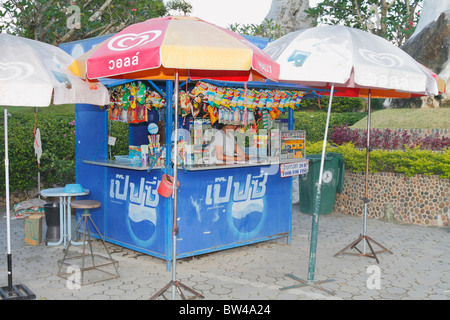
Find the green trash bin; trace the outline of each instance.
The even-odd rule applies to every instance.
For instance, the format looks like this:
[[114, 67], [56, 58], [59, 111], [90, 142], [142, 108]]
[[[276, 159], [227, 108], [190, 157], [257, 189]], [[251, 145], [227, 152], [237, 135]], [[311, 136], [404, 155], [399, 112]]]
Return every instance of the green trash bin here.
[[[341, 176], [343, 181], [343, 169], [341, 170], [343, 163], [342, 155], [337, 153], [327, 153], [325, 156], [324, 163], [319, 210], [318, 214], [322, 215], [331, 213], [333, 209], [337, 190], [340, 184]], [[322, 154], [306, 155], [306, 157], [309, 161], [309, 169], [307, 174], [301, 175], [299, 179], [300, 207], [300, 212], [307, 214], [313, 214], [314, 208], [314, 200], [317, 195], [317, 184], [319, 179], [321, 160]]]
[[330, 152], [326, 155], [337, 157], [339, 159], [338, 166], [338, 181], [336, 191], [337, 193], [341, 193], [342, 192], [344, 187], [345, 167], [345, 162], [341, 153], [334, 153]]

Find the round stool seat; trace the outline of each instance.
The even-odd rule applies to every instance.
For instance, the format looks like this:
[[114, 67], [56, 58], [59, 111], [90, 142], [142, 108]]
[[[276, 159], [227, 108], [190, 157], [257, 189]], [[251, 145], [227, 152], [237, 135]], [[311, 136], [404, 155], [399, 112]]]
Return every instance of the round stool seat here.
[[101, 202], [94, 200], [76, 200], [71, 202], [71, 206], [72, 208], [81, 209], [90, 209], [97, 208], [101, 206]]

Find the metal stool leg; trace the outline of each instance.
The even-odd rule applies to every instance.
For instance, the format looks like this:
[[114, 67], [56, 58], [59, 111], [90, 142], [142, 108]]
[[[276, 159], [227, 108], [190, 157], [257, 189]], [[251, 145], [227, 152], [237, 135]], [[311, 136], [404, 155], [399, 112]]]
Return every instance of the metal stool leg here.
[[[77, 256], [76, 258], [81, 258], [81, 285], [92, 283], [94, 282], [85, 283], [84, 272], [89, 270], [96, 269], [103, 272], [113, 276], [112, 278], [116, 278], [120, 277], [116, 263], [118, 261], [114, 261], [107, 247], [103, 237], [94, 222], [88, 209], [83, 209], [83, 214], [76, 227], [72, 234], [71, 239], [73, 238], [76, 232], [79, 232], [82, 223], [84, 223], [82, 250], [81, 256]], [[89, 225], [89, 221], [91, 222], [100, 238], [102, 242], [104, 248], [108, 255], [110, 262], [108, 263], [104, 263], [101, 265], [96, 265], [92, 245]], [[58, 276], [65, 278], [64, 275], [69, 275], [66, 273], [61, 273], [61, 269], [63, 264], [67, 264], [66, 260], [71, 244], [69, 240], [68, 246], [66, 250], [63, 258], [60, 262]], [[86, 242], [90, 243], [89, 244], [89, 248], [92, 262], [92, 267], [87, 267], [85, 263], [86, 255]], [[115, 269], [117, 275], [110, 273], [99, 268], [110, 264], [112, 263]], [[110, 278], [98, 281], [102, 281], [110, 279]]]
[[[110, 259], [113, 260], [112, 256], [111, 256], [110, 252], [107, 247], [103, 237], [99, 231], [91, 217], [90, 215], [89, 218], [96, 231], [99, 236], [104, 247], [106, 251], [107, 252]], [[113, 264], [118, 275], [119, 277], [119, 273], [117, 267], [115, 263], [113, 263]]]
[[[62, 266], [63, 265], [69, 251], [70, 245], [71, 247], [71, 243], [70, 240], [67, 247], [64, 251], [64, 255], [62, 260], [61, 261], [58, 272], [58, 275], [61, 274], [61, 270]], [[81, 225], [82, 220], [81, 218], [77, 225], [71, 236], [72, 239], [73, 237], [78, 230]]]

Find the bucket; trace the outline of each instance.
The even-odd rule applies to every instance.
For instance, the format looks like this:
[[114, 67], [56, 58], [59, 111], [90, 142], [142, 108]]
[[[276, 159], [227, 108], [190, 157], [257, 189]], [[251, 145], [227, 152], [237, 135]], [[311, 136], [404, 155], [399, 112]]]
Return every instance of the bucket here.
[[[173, 193], [173, 177], [165, 174], [162, 176], [162, 180], [159, 185], [158, 189], [158, 193], [162, 196], [166, 198], [169, 198]], [[177, 186], [178, 188], [180, 184], [178, 180], [177, 182]]]

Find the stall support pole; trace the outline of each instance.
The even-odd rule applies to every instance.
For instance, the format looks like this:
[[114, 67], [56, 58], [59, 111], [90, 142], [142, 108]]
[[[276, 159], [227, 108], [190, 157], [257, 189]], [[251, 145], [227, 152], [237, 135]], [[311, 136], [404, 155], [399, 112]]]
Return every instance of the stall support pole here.
[[321, 190], [323, 171], [326, 150], [328, 130], [329, 126], [334, 88], [334, 83], [331, 88], [328, 110], [323, 143], [320, 169], [319, 174], [319, 180], [316, 185], [317, 189], [316, 195], [313, 200], [313, 209], [311, 233], [308, 275], [307, 281], [301, 279], [291, 274], [286, 275], [301, 283], [300, 284], [282, 288], [280, 289], [283, 290], [307, 286], [311, 286], [333, 295], [335, 294], [331, 291], [321, 287], [319, 285], [324, 283], [334, 281], [333, 279], [315, 282], [314, 280], [315, 274], [315, 269], [317, 245], [319, 218], [319, 210], [320, 206]]
[[[364, 203], [363, 226], [363, 233], [360, 237], [340, 251], [333, 256], [341, 254], [355, 255], [373, 258], [379, 263], [379, 260], [377, 256], [377, 253], [387, 252], [392, 254], [392, 252], [377, 242], [370, 238], [367, 234], [367, 220], [368, 204], [370, 200], [368, 193], [368, 177], [369, 173], [370, 145], [370, 136], [371, 114], [371, 91], [369, 88], [368, 109], [367, 131], [366, 158], [365, 187], [365, 195], [363, 199]], [[374, 250], [370, 242], [372, 242], [380, 247], [383, 250], [377, 251]], [[355, 247], [362, 241], [363, 243], [363, 247], [362, 251]], [[352, 253], [344, 252], [349, 249], [354, 249], [359, 253]], [[366, 243], [370, 250], [370, 254], [366, 252]]]
[[[173, 174], [173, 208], [172, 241], [172, 280], [164, 287], [149, 299], [155, 299], [164, 294], [164, 292], [170, 288], [172, 288], [172, 300], [175, 300], [176, 294], [178, 292], [183, 300], [187, 300], [181, 289], [183, 289], [195, 295], [193, 298], [197, 297], [203, 299], [204, 296], [193, 290], [180, 282], [181, 281], [176, 280], [176, 266], [177, 244], [176, 244], [178, 232], [177, 219], [177, 203], [178, 187], [177, 188], [178, 181], [178, 115], [179, 105], [178, 107], [179, 99], [179, 74], [178, 69], [175, 72], [174, 97], [174, 129]], [[170, 161], [172, 153], [169, 153], [169, 149], [167, 149], [166, 160], [166, 165]], [[171, 139], [170, 136], [165, 138], [167, 144], [167, 139]], [[168, 102], [167, 109], [171, 106]]]

